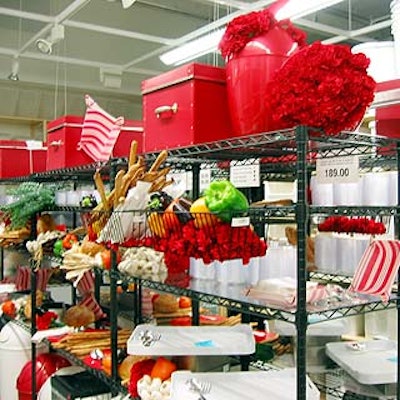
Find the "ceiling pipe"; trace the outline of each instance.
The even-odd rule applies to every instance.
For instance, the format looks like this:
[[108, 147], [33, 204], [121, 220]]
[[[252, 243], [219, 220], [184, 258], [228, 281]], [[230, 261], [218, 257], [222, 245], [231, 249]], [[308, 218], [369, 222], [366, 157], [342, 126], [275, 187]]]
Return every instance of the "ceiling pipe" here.
[[0, 15], [2, 15], [14, 17], [41, 22], [49, 23], [54, 22], [54, 17], [48, 16], [41, 14], [34, 13], [13, 9], [8, 8], [4, 7], [0, 7]]
[[140, 33], [132, 31], [128, 31], [119, 29], [82, 22], [68, 20], [63, 23], [64, 26], [85, 30], [97, 32], [104, 33], [121, 37], [129, 38], [166, 45], [172, 44], [175, 40], [166, 38], [150, 35]]

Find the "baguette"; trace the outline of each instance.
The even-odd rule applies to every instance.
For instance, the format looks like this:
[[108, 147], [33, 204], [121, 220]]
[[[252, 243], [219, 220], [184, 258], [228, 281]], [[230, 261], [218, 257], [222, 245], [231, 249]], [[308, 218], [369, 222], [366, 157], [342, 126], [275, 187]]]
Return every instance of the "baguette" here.
[[124, 170], [120, 170], [116, 175], [115, 179], [114, 196], [113, 202], [114, 204], [114, 208], [118, 206], [120, 201], [120, 198], [124, 196], [123, 189], [123, 179], [125, 175], [125, 171]]
[[168, 152], [165, 150], [163, 150], [157, 157], [155, 161], [153, 163], [149, 170], [149, 172], [153, 172], [157, 171], [160, 167], [166, 160], [168, 156]]
[[137, 151], [138, 146], [138, 142], [135, 140], [134, 139], [131, 143], [129, 156], [128, 163], [128, 167], [130, 167], [136, 163]]
[[109, 211], [109, 206], [108, 201], [105, 190], [104, 184], [102, 178], [101, 180], [101, 175], [99, 171], [97, 170], [94, 175], [94, 180], [96, 187], [97, 190], [99, 194], [105, 211]]

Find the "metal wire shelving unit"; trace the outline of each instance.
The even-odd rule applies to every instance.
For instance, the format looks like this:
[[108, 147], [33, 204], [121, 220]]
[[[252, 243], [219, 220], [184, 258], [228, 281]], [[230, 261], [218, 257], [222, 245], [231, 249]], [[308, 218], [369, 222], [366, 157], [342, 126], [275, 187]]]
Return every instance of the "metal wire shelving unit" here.
[[[199, 195], [199, 181], [198, 176], [201, 169], [211, 165], [224, 173], [231, 163], [251, 163], [255, 160], [260, 163], [261, 176], [275, 176], [279, 179], [297, 180], [297, 202], [293, 206], [283, 207], [266, 207], [251, 211], [253, 220], [259, 224], [283, 221], [290, 221], [297, 224], [298, 262], [297, 307], [290, 310], [271, 307], [264, 303], [249, 300], [243, 293], [225, 295], [214, 289], [211, 293], [206, 290], [195, 289], [187, 285], [167, 284], [136, 278], [123, 276], [116, 270], [115, 259], [110, 275], [110, 295], [111, 299], [110, 316], [111, 327], [116, 326], [117, 316], [116, 291], [117, 281], [134, 282], [137, 286], [137, 307], [141, 302], [141, 287], [192, 297], [194, 306], [204, 302], [223, 306], [243, 314], [269, 319], [280, 319], [294, 323], [297, 329], [299, 344], [296, 349], [297, 369], [297, 400], [306, 400], [306, 353], [308, 317], [312, 314], [322, 315], [324, 319], [333, 319], [396, 307], [399, 311], [400, 299], [394, 294], [388, 303], [367, 298], [357, 304], [325, 304], [320, 307], [309, 308], [306, 304], [306, 282], [308, 278], [305, 249], [309, 223], [311, 216], [343, 215], [352, 216], [383, 216], [394, 217], [398, 226], [400, 207], [315, 207], [309, 205], [307, 195], [310, 175], [315, 168], [317, 159], [342, 156], [359, 156], [360, 171], [399, 169], [399, 141], [389, 138], [369, 135], [357, 132], [344, 132], [336, 136], [326, 136], [322, 132], [304, 127], [292, 129], [234, 138], [169, 150], [168, 164], [179, 170], [188, 170], [193, 172], [193, 196]], [[117, 170], [127, 165], [127, 159], [122, 158], [112, 160], [108, 163], [58, 170], [16, 179], [15, 182], [29, 180], [50, 182], [56, 179], [71, 180], [90, 179], [95, 169], [101, 169], [103, 175], [108, 177], [112, 183]], [[113, 357], [116, 361], [116, 352], [117, 334], [116, 329], [112, 329]], [[74, 207], [55, 207], [54, 210], [80, 212], [84, 210]], [[113, 362], [111, 381], [117, 382], [117, 364]], [[143, 154], [147, 163], [156, 158], [156, 153]], [[317, 272], [312, 278], [328, 280], [327, 276], [319, 276]], [[198, 319], [198, 313], [194, 311], [193, 320]], [[346, 286], [348, 277], [344, 277], [342, 283]], [[137, 309], [137, 321], [140, 322], [140, 313]]]

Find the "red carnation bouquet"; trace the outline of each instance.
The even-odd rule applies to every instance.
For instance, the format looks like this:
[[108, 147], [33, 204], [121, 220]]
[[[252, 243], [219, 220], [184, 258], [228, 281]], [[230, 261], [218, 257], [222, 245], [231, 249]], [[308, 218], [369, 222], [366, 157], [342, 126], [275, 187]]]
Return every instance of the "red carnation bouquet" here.
[[206, 265], [214, 261], [224, 261], [232, 259], [242, 259], [244, 264], [249, 264], [250, 258], [265, 255], [267, 248], [265, 241], [258, 236], [251, 227], [233, 227], [228, 223], [219, 222], [212, 226], [204, 226], [198, 229], [192, 220], [183, 225], [181, 229], [170, 231], [165, 237], [149, 237], [142, 239], [131, 239], [122, 245], [127, 247], [138, 246], [145, 246], [154, 248], [155, 250], [164, 252], [164, 260], [170, 274], [177, 274], [188, 271], [189, 267], [190, 258], [201, 258]]
[[373, 78], [368, 75], [366, 71], [370, 61], [363, 53], [352, 54], [350, 48], [344, 45], [324, 45], [319, 42], [315, 42], [292, 55], [278, 71], [268, 87], [269, 94], [266, 100], [266, 109], [271, 111], [273, 119], [277, 129], [291, 128], [300, 124], [322, 129], [328, 134], [334, 135], [343, 130], [353, 130], [362, 119], [367, 108], [373, 100], [376, 83]]
[[260, 35], [268, 32], [275, 27], [279, 26], [285, 30], [300, 47], [306, 46], [306, 33], [297, 28], [288, 20], [277, 21], [269, 9], [264, 9], [266, 10], [252, 12], [237, 17], [228, 23], [224, 34], [219, 44], [219, 49], [225, 60], [229, 60], [233, 55], [239, 53], [246, 45], [250, 41], [254, 38]]
[[378, 234], [384, 234], [386, 231], [384, 224], [376, 221], [370, 218], [363, 217], [357, 218], [351, 218], [343, 216], [330, 216], [323, 222], [318, 225], [318, 230], [321, 232], [353, 233], [369, 234], [373, 235]]

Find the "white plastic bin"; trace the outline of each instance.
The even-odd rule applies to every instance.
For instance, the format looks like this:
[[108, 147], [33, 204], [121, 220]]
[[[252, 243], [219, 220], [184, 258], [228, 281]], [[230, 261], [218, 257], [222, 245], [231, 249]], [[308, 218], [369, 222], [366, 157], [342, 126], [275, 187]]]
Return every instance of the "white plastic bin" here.
[[[29, 332], [14, 322], [8, 322], [3, 328], [0, 333], [0, 400], [18, 400], [18, 392], [16, 388], [16, 381], [22, 368], [31, 358], [31, 337]], [[38, 354], [43, 353], [46, 348], [44, 345], [39, 345], [37, 349]]]

